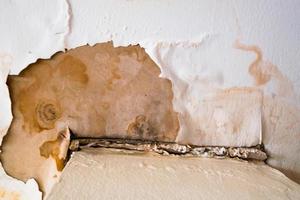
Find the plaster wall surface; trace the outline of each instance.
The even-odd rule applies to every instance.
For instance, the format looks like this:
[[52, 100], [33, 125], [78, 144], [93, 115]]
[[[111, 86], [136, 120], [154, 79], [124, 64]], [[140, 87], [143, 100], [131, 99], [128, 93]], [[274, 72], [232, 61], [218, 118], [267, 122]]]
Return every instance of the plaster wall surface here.
[[[5, 83], [8, 74], [17, 74], [29, 64], [34, 62], [39, 58], [48, 58], [58, 51], [63, 51], [87, 44], [91, 45], [112, 40], [115, 46], [126, 46], [130, 44], [140, 44], [161, 69], [161, 76], [171, 80], [174, 94], [173, 107], [179, 114], [180, 130], [176, 141], [206, 145], [250, 146], [263, 143], [269, 156], [267, 163], [281, 170], [295, 180], [300, 180], [300, 146], [299, 142], [300, 132], [300, 103], [299, 98], [300, 74], [299, 70], [300, 58], [300, 3], [296, 0], [236, 1], [232, 0], [220, 1], [189, 0], [163, 1], [154, 0], [146, 1], [122, 1], [118, 0], [106, 1], [89, 0], [85, 1], [46, 1], [30, 0], [21, 2], [4, 0], [0, 4], [0, 110], [0, 130], [1, 136], [5, 135], [12, 118], [8, 91]], [[254, 108], [251, 113], [246, 108], [251, 104]]]
[[170, 157], [119, 150], [89, 149], [85, 149], [79, 152], [74, 152], [71, 159], [65, 168], [60, 181], [54, 188], [47, 200], [66, 199], [71, 199], [75, 200], [86, 199], [110, 199], [114, 200], [133, 199], [163, 199], [167, 200], [176, 199], [202, 200], [211, 199], [237, 199], [241, 200], [252, 199], [276, 199], [280, 200], [289, 199], [300, 199], [300, 186], [286, 177], [281, 173], [263, 163], [250, 163], [243, 161], [228, 159], [187, 158], [174, 156]]

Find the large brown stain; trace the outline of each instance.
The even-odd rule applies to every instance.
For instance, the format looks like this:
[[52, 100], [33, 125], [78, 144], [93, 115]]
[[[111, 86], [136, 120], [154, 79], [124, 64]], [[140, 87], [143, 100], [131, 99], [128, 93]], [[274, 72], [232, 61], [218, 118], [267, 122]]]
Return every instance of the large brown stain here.
[[[179, 126], [177, 115], [173, 110], [172, 105], [173, 94], [170, 81], [158, 77], [160, 73], [159, 69], [141, 47], [135, 46], [114, 48], [111, 43], [97, 45], [93, 47], [84, 46], [65, 53], [59, 53], [49, 60], [41, 60], [22, 71], [19, 76], [10, 76], [8, 83], [11, 94], [13, 105], [14, 117], [23, 119], [22, 125], [25, 131], [32, 134], [38, 133], [44, 130], [49, 130], [54, 128], [57, 121], [66, 121], [68, 126], [79, 136], [90, 137], [110, 137], [128, 137], [126, 132], [128, 124], [137, 116], [144, 115], [150, 120], [157, 131], [157, 139], [173, 141], [176, 137]], [[149, 139], [154, 137], [150, 136], [142, 139]]]
[[179, 127], [178, 115], [173, 109], [172, 101], [173, 97], [171, 81], [159, 77], [160, 69], [139, 45], [114, 48], [111, 42], [90, 46], [82, 46], [64, 53], [60, 52], [54, 55], [51, 59], [39, 60], [35, 63], [30, 65], [17, 76], [9, 76], [7, 84], [9, 89], [12, 102], [13, 120], [7, 135], [5, 136], [2, 147], [1, 160], [7, 173], [14, 177], [24, 181], [30, 178], [35, 178], [44, 192], [49, 187], [49, 181], [54, 176], [48, 172], [44, 163], [54, 160], [58, 171], [62, 170], [64, 163], [63, 156], [66, 150], [61, 148], [66, 144], [63, 136], [56, 133], [63, 127], [69, 127], [77, 137], [103, 137], [126, 138], [167, 141], [175, 141]]
[[[40, 132], [46, 130], [53, 129], [55, 126], [55, 122], [60, 118], [63, 111], [60, 104], [61, 98], [67, 92], [71, 93], [84, 87], [88, 81], [88, 75], [85, 73], [86, 67], [81, 61], [71, 56], [67, 55], [57, 63], [57, 67], [53, 67], [51, 62], [48, 60], [40, 60], [36, 63], [31, 65], [23, 71], [17, 76], [9, 76], [8, 83], [9, 88], [13, 105], [13, 113], [17, 118], [21, 115], [24, 122], [22, 125], [25, 131], [31, 134]], [[58, 57], [62, 55], [56, 55], [53, 57]]]

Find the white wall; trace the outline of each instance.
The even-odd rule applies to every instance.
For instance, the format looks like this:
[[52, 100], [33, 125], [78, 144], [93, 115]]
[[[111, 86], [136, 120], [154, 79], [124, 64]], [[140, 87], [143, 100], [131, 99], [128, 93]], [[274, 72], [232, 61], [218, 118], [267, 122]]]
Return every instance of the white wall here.
[[[113, 40], [115, 46], [134, 44], [141, 44], [160, 67], [162, 72], [161, 76], [169, 78], [173, 84], [174, 97], [173, 106], [180, 114], [181, 129], [177, 141], [206, 145], [218, 145], [249, 146], [258, 144], [262, 141], [270, 155], [269, 164], [283, 170], [290, 176], [300, 180], [300, 150], [300, 100], [299, 96], [300, 76], [300, 3], [296, 0], [249, 0], [245, 1], [171, 0], [124, 1], [120, 0], [51, 1], [29, 0], [24, 2], [4, 0], [0, 2], [0, 67], [1, 71], [0, 86], [0, 131], [3, 136], [11, 121], [9, 98], [5, 83], [7, 74], [17, 74], [29, 64], [40, 58], [48, 58], [56, 52], [87, 44], [92, 44]], [[252, 64], [257, 64], [255, 69], [270, 78], [267, 83], [255, 85], [255, 77], [248, 71]], [[256, 56], [255, 49], [260, 48], [263, 58], [254, 63]], [[237, 41], [245, 45], [256, 45], [246, 46], [238, 45]]]

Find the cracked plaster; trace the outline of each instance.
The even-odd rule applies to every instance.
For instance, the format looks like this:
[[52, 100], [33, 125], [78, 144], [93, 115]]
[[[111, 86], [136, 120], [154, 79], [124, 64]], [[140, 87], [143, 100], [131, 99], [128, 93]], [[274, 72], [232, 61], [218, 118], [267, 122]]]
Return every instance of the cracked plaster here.
[[[235, 140], [237, 145], [251, 145], [263, 142], [270, 157], [267, 163], [283, 171], [295, 180], [299, 180], [300, 169], [298, 168], [300, 160], [298, 152], [300, 148], [298, 139], [300, 134], [299, 97], [299, 48], [300, 44], [299, 23], [299, 4], [296, 0], [284, 1], [248, 1], [244, 2], [230, 1], [219, 2], [215, 1], [167, 1], [163, 2], [153, 1], [126, 1], [122, 2], [110, 1], [98, 1], [88, 0], [83, 2], [69, 1], [40, 1], [34, 0], [19, 2], [6, 0], [1, 2], [0, 11], [1, 36], [0, 41], [1, 78], [0, 85], [1, 99], [0, 118], [0, 126], [1, 136], [5, 135], [11, 121], [10, 102], [6, 85], [6, 78], [8, 74], [17, 74], [29, 64], [34, 62], [39, 58], [48, 58], [58, 51], [62, 51], [87, 44], [93, 45], [97, 43], [113, 40], [115, 46], [125, 46], [139, 43], [160, 67], [162, 72], [161, 76], [170, 79], [173, 84], [175, 97], [173, 101], [173, 107], [183, 115], [183, 120], [187, 116], [196, 119], [197, 113], [189, 112], [187, 101], [195, 99], [195, 106], [200, 105], [199, 101], [207, 96], [216, 95], [216, 91], [236, 87], [252, 87], [264, 93], [260, 112], [262, 120], [257, 119], [256, 124], [262, 123], [261, 132], [252, 130], [254, 134]], [[273, 63], [280, 75], [275, 75], [264, 85], [256, 85], [249, 71], [249, 67], [255, 58], [255, 52], [244, 51], [234, 48], [235, 39], [239, 39], [242, 44], [254, 44], [259, 46], [266, 60]], [[282, 93], [277, 85], [288, 85], [291, 93]], [[194, 129], [199, 125], [199, 121], [187, 126]], [[222, 143], [230, 141], [224, 137], [220, 137]], [[183, 94], [186, 98], [178, 101]], [[181, 128], [185, 128], [181, 120]], [[204, 143], [213, 141], [208, 140]]]

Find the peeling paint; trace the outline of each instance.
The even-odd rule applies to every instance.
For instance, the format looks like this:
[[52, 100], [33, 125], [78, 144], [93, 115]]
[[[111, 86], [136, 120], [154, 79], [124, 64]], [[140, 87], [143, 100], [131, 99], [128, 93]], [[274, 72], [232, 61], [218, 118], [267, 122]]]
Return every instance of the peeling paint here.
[[[35, 177], [44, 193], [49, 193], [49, 183], [55, 182], [63, 168], [67, 149], [69, 136], [62, 135], [60, 130], [68, 127], [78, 137], [112, 137], [170, 141], [175, 141], [179, 126], [177, 115], [172, 106], [172, 87], [169, 80], [159, 77], [160, 70], [140, 46], [134, 46], [114, 48], [111, 43], [102, 43], [93, 47], [85, 46], [74, 49], [64, 53], [58, 53], [48, 60], [40, 60], [29, 66], [18, 75], [9, 76], [8, 84], [10, 91], [14, 118], [2, 145], [2, 152], [1, 159], [4, 169], [11, 175], [21, 180], [26, 180], [30, 177]], [[27, 160], [26, 168], [20, 163], [25, 156]], [[16, 152], [18, 148], [26, 149], [26, 151]], [[43, 166], [52, 161], [51, 165], [47, 168]], [[56, 169], [51, 169], [47, 169], [53, 166], [54, 161]]]
[[[161, 69], [161, 77], [171, 80], [174, 110], [179, 112], [180, 130], [178, 136], [195, 135], [196, 139], [204, 144], [225, 144], [237, 146], [252, 145], [263, 142], [270, 156], [268, 163], [287, 173], [291, 177], [299, 177], [299, 126], [299, 72], [299, 55], [300, 37], [298, 24], [300, 4], [295, 0], [276, 3], [271, 1], [219, 2], [209, 1], [205, 3], [191, 0], [187, 2], [175, 1], [171, 3], [167, 1], [158, 3], [154, 1], [124, 1], [117, 4], [113, 1], [53, 1], [49, 2], [34, 0], [18, 2], [3, 0], [0, 7], [1, 47], [0, 66], [1, 70], [0, 87], [0, 135], [4, 136], [12, 118], [10, 107], [9, 93], [5, 84], [8, 73], [17, 74], [29, 64], [34, 62], [39, 58], [49, 58], [56, 52], [88, 44], [92, 44], [114, 40], [114, 46], [126, 46], [130, 44], [140, 44]], [[227, 126], [233, 115], [219, 108], [211, 109], [205, 115], [205, 109], [199, 109], [199, 105], [222, 104], [215, 101], [209, 102], [204, 99], [210, 99], [224, 89], [237, 88], [255, 88], [262, 93], [262, 106], [260, 97], [255, 98], [247, 93], [240, 92], [240, 98], [231, 93], [226, 99], [235, 98], [238, 110], [243, 107], [243, 101], [250, 103], [251, 99], [256, 101], [256, 111], [254, 115], [237, 120], [235, 126]], [[227, 134], [223, 137], [210, 137], [205, 141], [206, 133], [202, 129], [208, 130], [199, 119], [207, 114], [211, 119], [213, 130], [224, 135], [226, 131], [239, 132], [239, 134]], [[58, 131], [43, 130], [35, 137], [42, 137], [44, 141], [54, 140]], [[114, 83], [120, 81], [120, 70], [112, 71], [110, 79], [105, 87], [114, 89]], [[263, 129], [247, 129], [247, 134], [243, 134], [239, 125], [250, 120]], [[235, 46], [241, 49], [232, 48], [232, 43], [238, 36], [244, 42]], [[129, 118], [124, 128], [126, 130], [129, 123], [142, 113], [136, 113]], [[105, 100], [100, 106], [105, 110], [112, 106]], [[29, 144], [38, 149], [36, 141]], [[56, 123], [63, 128], [65, 124], [60, 124], [59, 118]], [[262, 115], [262, 122], [257, 116]], [[106, 57], [97, 56], [100, 60]], [[79, 131], [85, 128], [76, 127]], [[13, 130], [20, 133], [22, 130]], [[107, 122], [101, 121], [102, 125]], [[128, 12], [124, 12], [125, 7]]]

